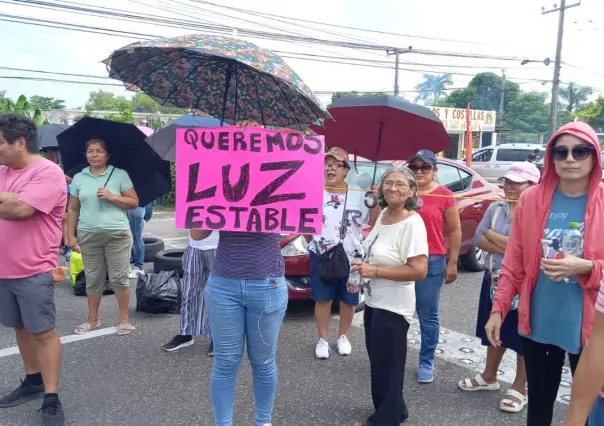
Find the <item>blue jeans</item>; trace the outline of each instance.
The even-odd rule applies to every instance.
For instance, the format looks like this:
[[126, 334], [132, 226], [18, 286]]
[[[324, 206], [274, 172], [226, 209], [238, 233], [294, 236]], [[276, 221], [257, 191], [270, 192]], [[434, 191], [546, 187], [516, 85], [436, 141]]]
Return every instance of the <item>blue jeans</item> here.
[[133, 243], [132, 248], [132, 255], [134, 266], [142, 269], [144, 266], [144, 261], [145, 249], [143, 237], [145, 207], [140, 207], [127, 211]]
[[247, 353], [252, 369], [255, 400], [255, 424], [261, 426], [271, 421], [277, 385], [276, 351], [279, 333], [287, 307], [288, 293], [285, 277], [278, 277], [259, 280], [231, 279], [211, 274], [208, 280], [205, 292], [205, 299], [214, 346], [214, 357], [210, 388], [213, 413], [216, 426], [233, 426], [233, 408], [238, 374], [245, 344], [247, 343]]
[[599, 426], [604, 425], [604, 398], [598, 397], [590, 414], [589, 419], [588, 426]]
[[446, 264], [446, 260], [445, 256], [440, 256], [430, 255], [428, 261], [428, 273], [426, 279], [415, 282], [416, 300], [416, 309], [420, 325], [421, 343], [419, 362], [420, 368], [426, 368], [433, 369], [434, 365], [435, 350], [438, 343], [440, 327], [439, 316], [439, 305], [441, 292], [444, 285], [445, 279], [444, 275]]

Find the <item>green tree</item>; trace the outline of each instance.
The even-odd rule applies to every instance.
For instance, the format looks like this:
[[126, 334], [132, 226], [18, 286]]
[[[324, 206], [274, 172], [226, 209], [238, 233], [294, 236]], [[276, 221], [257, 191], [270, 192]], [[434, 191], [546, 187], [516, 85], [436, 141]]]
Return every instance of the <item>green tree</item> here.
[[587, 100], [590, 95], [592, 95], [593, 91], [590, 87], [580, 86], [572, 82], [570, 82], [567, 87], [560, 88], [559, 94], [560, 98], [567, 102], [564, 104], [567, 114], [571, 114], [577, 110], [581, 109]]
[[[458, 108], [466, 108], [469, 101], [472, 105], [472, 109], [493, 110], [498, 110], [499, 108], [502, 81], [502, 77], [490, 72], [478, 73], [470, 82], [467, 88], [455, 90], [444, 99], [439, 105]], [[508, 80], [505, 81], [504, 111], [508, 108], [509, 102], [517, 96], [520, 92], [519, 85]]]
[[30, 118], [38, 125], [43, 125], [45, 121], [40, 109], [35, 107], [30, 104], [25, 96], [21, 95], [14, 103], [11, 99], [3, 98], [3, 104], [0, 108], [0, 112], [9, 113], [19, 114]]
[[448, 86], [453, 84], [452, 74], [448, 73], [439, 75], [423, 74], [424, 81], [415, 86], [419, 93], [419, 95], [415, 98], [415, 102], [421, 100], [427, 105], [434, 105], [443, 97], [444, 91]]
[[604, 132], [604, 96], [599, 96], [596, 100], [585, 105], [582, 109], [575, 112], [574, 117], [591, 125], [595, 129], [599, 132]]
[[338, 100], [343, 98], [350, 97], [364, 97], [383, 96], [388, 94], [385, 92], [365, 92], [361, 93], [356, 91], [348, 91], [346, 92], [335, 92], [332, 94], [331, 103], [333, 103]]
[[88, 102], [86, 104], [86, 110], [109, 111], [121, 111], [132, 108], [132, 100], [124, 96], [117, 96], [113, 93], [108, 91], [98, 90], [90, 93]]
[[52, 97], [46, 97], [34, 95], [29, 98], [29, 102], [32, 106], [41, 110], [61, 109], [65, 108], [64, 100], [56, 99]]
[[135, 121], [131, 111], [127, 108], [125, 109], [119, 113], [112, 114], [108, 114], [104, 116], [104, 119], [109, 120], [120, 122], [124, 123], [135, 124]]
[[133, 111], [149, 113], [153, 113], [158, 112], [165, 114], [184, 114], [188, 112], [188, 109], [170, 107], [162, 106], [147, 94], [143, 92], [136, 92], [132, 99], [131, 103], [131, 107]]
[[533, 91], [531, 92], [520, 92], [509, 101], [507, 110], [504, 114], [504, 128], [508, 128], [518, 132], [529, 133], [545, 133], [548, 129], [548, 121], [550, 110], [550, 106], [545, 102], [547, 94]]

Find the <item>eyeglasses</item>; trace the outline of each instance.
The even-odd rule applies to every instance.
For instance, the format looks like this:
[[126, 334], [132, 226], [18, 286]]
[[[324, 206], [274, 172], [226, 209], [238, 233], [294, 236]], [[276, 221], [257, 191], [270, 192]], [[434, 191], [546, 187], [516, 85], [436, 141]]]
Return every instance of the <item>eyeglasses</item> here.
[[552, 157], [554, 161], [564, 161], [568, 158], [569, 152], [572, 154], [572, 158], [576, 161], [582, 161], [587, 159], [591, 155], [594, 150], [593, 147], [581, 145], [582, 146], [576, 146], [569, 150], [567, 147], [561, 146], [552, 148], [550, 152]]
[[383, 184], [383, 188], [388, 189], [392, 188], [397, 189], [404, 189], [409, 188], [408, 184], [404, 182], [400, 182], [386, 181]]
[[416, 172], [420, 171], [423, 173], [428, 173], [432, 171], [433, 167], [432, 165], [425, 163], [424, 164], [418, 165], [409, 165], [408, 168], [414, 173], [418, 173]]
[[503, 185], [511, 187], [516, 188], [529, 183], [531, 183], [527, 181], [523, 182], [515, 182], [511, 180], [507, 179], [503, 179]]
[[336, 171], [341, 168], [345, 168], [345, 165], [344, 165], [340, 163], [337, 163], [333, 164], [325, 164], [324, 170], [330, 170]]

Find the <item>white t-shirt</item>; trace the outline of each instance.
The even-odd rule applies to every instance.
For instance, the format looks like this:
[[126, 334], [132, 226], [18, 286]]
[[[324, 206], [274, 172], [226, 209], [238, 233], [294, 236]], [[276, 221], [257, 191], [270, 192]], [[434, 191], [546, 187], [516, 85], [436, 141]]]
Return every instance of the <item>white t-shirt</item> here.
[[[338, 194], [329, 192], [324, 189], [323, 216], [322, 221], [323, 223], [322, 234], [314, 236], [313, 240], [309, 246], [310, 250], [317, 254], [324, 253], [339, 243], [343, 218], [347, 217], [347, 228], [343, 243], [344, 248], [350, 260], [354, 258], [356, 254], [363, 255], [361, 240], [362, 240], [362, 225], [366, 222], [370, 209], [365, 203], [366, 200], [371, 206], [372, 200], [365, 196], [366, 192], [356, 185], [349, 185], [347, 193]], [[346, 206], [346, 212], [344, 216], [343, 210], [345, 204]]]
[[[370, 257], [367, 262], [371, 265], [382, 267], [393, 267], [405, 265], [408, 258], [424, 255], [428, 257], [428, 249], [427, 234], [424, 222], [419, 214], [412, 215], [401, 222], [385, 226], [381, 222], [385, 209], [380, 215], [374, 228], [363, 244], [366, 251], [370, 249]], [[371, 307], [390, 311], [403, 316], [410, 324], [415, 312], [415, 281], [402, 282], [379, 278], [375, 278], [370, 280], [371, 296], [366, 293], [366, 304]]]
[[202, 240], [193, 240], [189, 233], [189, 246], [201, 250], [207, 250], [216, 249], [218, 245], [219, 239], [219, 231], [213, 231], [208, 237]]

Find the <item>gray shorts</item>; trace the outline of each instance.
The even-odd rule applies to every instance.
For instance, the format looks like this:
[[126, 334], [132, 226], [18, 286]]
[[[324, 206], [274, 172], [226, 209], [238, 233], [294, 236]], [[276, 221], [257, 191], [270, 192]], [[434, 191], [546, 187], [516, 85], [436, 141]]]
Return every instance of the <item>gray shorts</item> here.
[[38, 334], [55, 328], [55, 317], [56, 311], [54, 297], [54, 289], [53, 276], [50, 272], [18, 279], [0, 279], [0, 322], [3, 326], [14, 328], [23, 325], [30, 334]]

